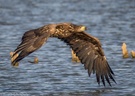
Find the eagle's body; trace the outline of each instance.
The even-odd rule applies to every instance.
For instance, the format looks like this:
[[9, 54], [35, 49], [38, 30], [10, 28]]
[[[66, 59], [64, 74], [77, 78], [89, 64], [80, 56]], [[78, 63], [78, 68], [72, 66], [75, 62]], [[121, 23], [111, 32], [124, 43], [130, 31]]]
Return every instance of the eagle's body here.
[[105, 78], [111, 87], [110, 79], [112, 79], [115, 83], [115, 81], [112, 75], [114, 75], [114, 74], [109, 65], [107, 61], [101, 46], [100, 41], [96, 38], [84, 32], [86, 29], [86, 27], [81, 25], [77, 25], [70, 23], [60, 23], [58, 24], [49, 24], [42, 27], [25, 32], [22, 38], [22, 42], [21, 43], [16, 49], [14, 52], [15, 52], [12, 58], [17, 54], [19, 54], [19, 55], [16, 59], [12, 61], [12, 65], [14, 65], [28, 55], [33, 52], [40, 48], [47, 40], [50, 37], [55, 37], [62, 40], [63, 41], [68, 44], [77, 55], [79, 58], [82, 64], [84, 64], [85, 69], [89, 70], [88, 71], [89, 77], [93, 70], [93, 73], [96, 73], [96, 76], [98, 84], [100, 84], [100, 81], [101, 79], [105, 87]]

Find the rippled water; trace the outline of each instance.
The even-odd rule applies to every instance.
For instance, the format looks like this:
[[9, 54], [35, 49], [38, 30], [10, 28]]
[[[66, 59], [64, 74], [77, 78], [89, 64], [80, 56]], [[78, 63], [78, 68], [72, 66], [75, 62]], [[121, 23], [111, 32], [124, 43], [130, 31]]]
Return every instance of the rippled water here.
[[[47, 95], [51, 96], [55, 95], [62, 96], [114, 96], [135, 95], [135, 59], [122, 59], [121, 50], [121, 46], [123, 42], [126, 42], [129, 50], [135, 50], [135, 42], [134, 44], [135, 36], [135, 0], [5, 0], [0, 0], [0, 96], [32, 96]], [[93, 75], [89, 78], [86, 70], [84, 70], [83, 65], [78, 63], [71, 63], [71, 56], [69, 47], [64, 43], [59, 40], [54, 38], [50, 38], [45, 46], [44, 46], [39, 50], [21, 61], [19, 67], [15, 68], [11, 66], [9, 52], [14, 50], [21, 40], [22, 35], [25, 31], [42, 26], [49, 23], [57, 23], [60, 22], [72, 22], [78, 24], [85, 24], [88, 28], [87, 32], [97, 37], [101, 40], [103, 47], [109, 63], [115, 73], [115, 77], [117, 84], [113, 83], [113, 87], [106, 86], [105, 89], [103, 85], [99, 86], [96, 82], [95, 75]], [[33, 60], [36, 55], [39, 59], [39, 64], [32, 64], [28, 62]]]

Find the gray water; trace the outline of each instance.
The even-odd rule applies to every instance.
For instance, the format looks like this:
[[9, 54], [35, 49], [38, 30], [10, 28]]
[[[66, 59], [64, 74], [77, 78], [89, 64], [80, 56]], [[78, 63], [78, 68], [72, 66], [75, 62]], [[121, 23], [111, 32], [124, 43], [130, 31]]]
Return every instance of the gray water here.
[[[121, 46], [123, 42], [126, 42], [129, 51], [135, 50], [135, 0], [0, 0], [0, 96], [94, 96], [128, 96], [135, 95], [135, 59], [128, 58], [123, 60], [121, 52]], [[103, 85], [99, 86], [98, 85], [95, 78], [95, 75], [88, 77], [87, 71], [85, 71], [83, 65], [79, 63], [75, 63], [71, 62], [71, 55], [69, 46], [59, 40], [55, 38], [49, 38], [48, 42], [39, 50], [33, 53], [21, 61], [19, 67], [15, 68], [11, 66], [9, 52], [14, 50], [21, 41], [21, 38], [24, 32], [28, 30], [40, 27], [46, 24], [53, 23], [58, 23], [60, 22], [72, 22], [78, 24], [82, 24], [88, 27], [87, 32], [92, 35], [97, 37], [101, 40], [102, 44], [104, 50], [109, 63], [115, 74], [115, 78], [117, 82], [117, 84], [112, 83], [112, 87], [106, 86], [105, 88]], [[36, 55], [39, 59], [39, 64], [32, 64], [27, 61], [33, 61], [33, 60]]]

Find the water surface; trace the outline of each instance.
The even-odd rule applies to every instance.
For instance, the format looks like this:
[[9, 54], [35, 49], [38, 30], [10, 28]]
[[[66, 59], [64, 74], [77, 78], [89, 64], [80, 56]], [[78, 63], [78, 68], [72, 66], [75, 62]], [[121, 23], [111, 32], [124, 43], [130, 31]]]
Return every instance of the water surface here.
[[[135, 0], [5, 0], [0, 0], [0, 96], [13, 96], [11, 95], [19, 96], [17, 95], [24, 96], [82, 96], [114, 96], [135, 95], [135, 60], [130, 58], [128, 59], [123, 59], [121, 53], [121, 46], [123, 42], [127, 43], [128, 51], [135, 50], [135, 42], [134, 44], [135, 36]], [[27, 57], [20, 62], [20, 66], [17, 68], [12, 67], [10, 63], [10, 59], [9, 52], [14, 50], [20, 42], [22, 36], [25, 31], [43, 26], [43, 25], [51, 23], [57, 23], [60, 22], [72, 22], [78, 24], [82, 24], [88, 27], [87, 32], [92, 35], [98, 37], [101, 41], [106, 55], [109, 63], [115, 74], [115, 78], [117, 82], [117, 84], [112, 83], [112, 87], [106, 86], [105, 88], [103, 85], [99, 86], [96, 82], [95, 75], [88, 77], [87, 71], [84, 69], [82, 64], [78, 63], [71, 63], [71, 57], [70, 48], [64, 43], [57, 39], [53, 38], [49, 38], [47, 44], [37, 51]], [[39, 59], [39, 64], [32, 64], [28, 62], [33, 60], [36, 55]]]

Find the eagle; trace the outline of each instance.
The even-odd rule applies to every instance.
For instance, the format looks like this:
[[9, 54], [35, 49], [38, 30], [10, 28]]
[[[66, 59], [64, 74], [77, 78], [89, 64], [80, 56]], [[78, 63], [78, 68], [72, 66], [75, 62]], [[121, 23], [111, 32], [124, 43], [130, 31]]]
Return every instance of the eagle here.
[[48, 38], [51, 37], [55, 37], [63, 41], [68, 45], [69, 45], [78, 57], [82, 64], [84, 64], [84, 67], [87, 71], [88, 69], [88, 75], [91, 76], [91, 73], [96, 74], [96, 80], [99, 85], [100, 85], [101, 81], [105, 87], [106, 85], [106, 81], [111, 87], [111, 81], [116, 82], [114, 78], [114, 73], [108, 63], [102, 48], [101, 45], [100, 41], [96, 37], [92, 36], [85, 32], [87, 30], [86, 26], [82, 25], [72, 24], [74, 23], [65, 22], [67, 23], [63, 23], [49, 24], [45, 25], [39, 28], [30, 30], [24, 33], [23, 37], [21, 42], [14, 51], [13, 55], [11, 58], [11, 59], [15, 57], [17, 54], [17, 57], [11, 61], [11, 63], [13, 66], [25, 57], [37, 50], [45, 43], [46, 43]]

